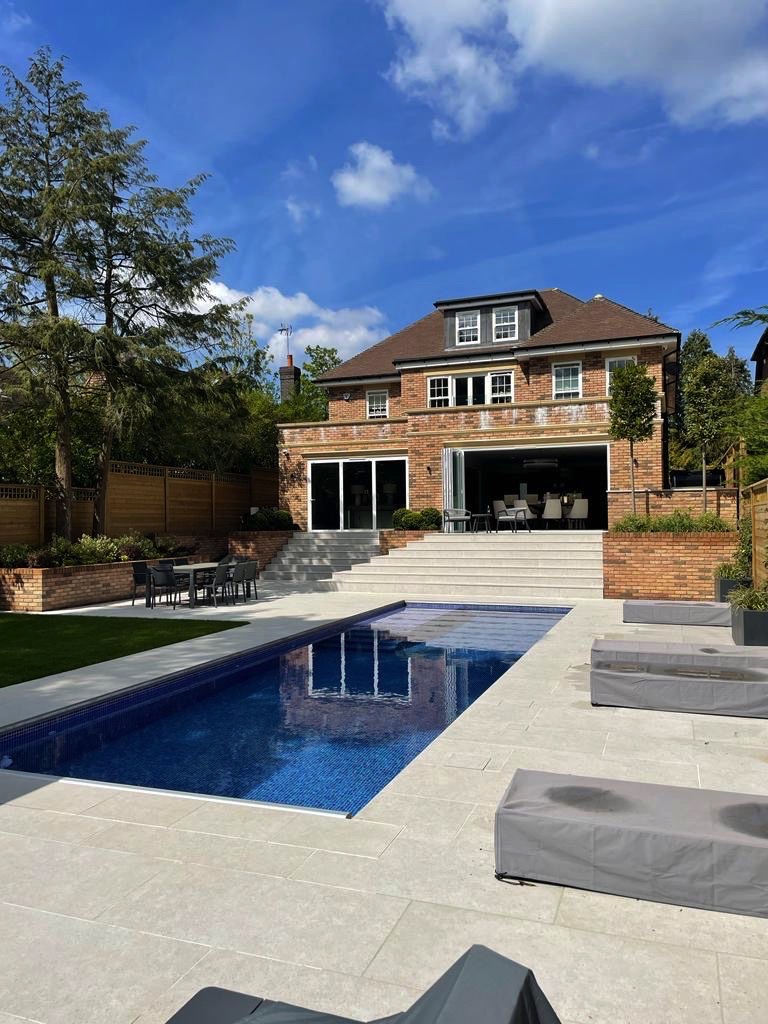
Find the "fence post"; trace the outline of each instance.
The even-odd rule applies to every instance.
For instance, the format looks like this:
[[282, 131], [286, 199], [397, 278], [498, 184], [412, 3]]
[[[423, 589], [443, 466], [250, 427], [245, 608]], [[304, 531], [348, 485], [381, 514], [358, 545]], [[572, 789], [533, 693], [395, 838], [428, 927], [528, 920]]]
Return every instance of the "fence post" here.
[[216, 531], [216, 474], [214, 470], [211, 475], [211, 531], [214, 535]]
[[169, 528], [168, 524], [169, 522], [169, 472], [168, 467], [164, 467], [164, 533], [168, 534]]
[[38, 486], [38, 526], [39, 542], [40, 546], [45, 545], [45, 523], [46, 499], [45, 488], [42, 484]]

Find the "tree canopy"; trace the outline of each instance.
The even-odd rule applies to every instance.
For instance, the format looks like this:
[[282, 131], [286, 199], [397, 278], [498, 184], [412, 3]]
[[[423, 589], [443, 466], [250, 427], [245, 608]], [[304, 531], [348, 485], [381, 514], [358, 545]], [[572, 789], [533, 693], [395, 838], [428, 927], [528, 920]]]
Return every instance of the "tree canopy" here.
[[633, 513], [636, 513], [634, 444], [652, 437], [658, 397], [656, 384], [645, 365], [631, 362], [614, 370], [611, 375], [610, 419], [609, 434], [614, 439], [627, 441], [629, 445], [629, 469]]

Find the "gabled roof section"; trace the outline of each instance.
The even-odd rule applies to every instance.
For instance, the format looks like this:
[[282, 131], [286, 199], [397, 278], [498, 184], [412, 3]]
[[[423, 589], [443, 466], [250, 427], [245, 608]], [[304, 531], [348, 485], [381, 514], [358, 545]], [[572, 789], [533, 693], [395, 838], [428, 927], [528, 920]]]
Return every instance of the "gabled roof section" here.
[[438, 356], [443, 350], [443, 314], [437, 309], [386, 338], [319, 377], [318, 381], [331, 383], [335, 380], [349, 380], [358, 377], [392, 377], [398, 375], [392, 360], [405, 358], [409, 356]]
[[563, 315], [553, 318], [553, 323], [539, 331], [524, 344], [524, 349], [634, 338], [651, 338], [678, 334], [677, 330], [605, 297], [598, 295], [586, 302], [582, 302]]

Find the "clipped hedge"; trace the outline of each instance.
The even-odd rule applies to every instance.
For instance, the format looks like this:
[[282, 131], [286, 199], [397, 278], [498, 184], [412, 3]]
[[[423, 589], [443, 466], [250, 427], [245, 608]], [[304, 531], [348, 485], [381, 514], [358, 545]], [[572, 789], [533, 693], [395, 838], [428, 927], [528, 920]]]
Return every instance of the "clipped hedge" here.
[[419, 511], [403, 508], [393, 511], [393, 529], [398, 530], [413, 530], [436, 531], [442, 528], [442, 515], [440, 511], [432, 506]]
[[245, 529], [256, 531], [289, 531], [295, 528], [291, 514], [287, 511], [276, 508], [260, 508], [246, 517]]
[[630, 514], [617, 521], [610, 532], [619, 533], [716, 533], [734, 532], [735, 527], [714, 513], [705, 513], [694, 517], [688, 512], [679, 510], [668, 514], [647, 516], [636, 514]]

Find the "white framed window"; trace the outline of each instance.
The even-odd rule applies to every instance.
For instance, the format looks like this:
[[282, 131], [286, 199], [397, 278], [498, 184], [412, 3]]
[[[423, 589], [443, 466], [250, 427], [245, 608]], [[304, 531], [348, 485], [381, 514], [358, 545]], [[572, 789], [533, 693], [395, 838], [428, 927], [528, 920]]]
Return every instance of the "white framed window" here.
[[367, 418], [372, 419], [388, 418], [388, 390], [366, 391], [367, 409]]
[[581, 362], [553, 364], [552, 370], [553, 382], [553, 399], [572, 399], [582, 397], [582, 369]]
[[452, 405], [459, 406], [481, 405], [486, 403], [486, 376], [481, 374], [476, 376], [459, 376], [451, 378], [452, 390]]
[[494, 309], [493, 314], [493, 338], [494, 342], [505, 341], [516, 341], [518, 337], [518, 310], [516, 306]]
[[439, 407], [448, 407], [451, 403], [451, 397], [450, 378], [446, 376], [440, 377], [432, 377], [428, 379], [428, 406], [432, 408]]
[[636, 362], [636, 356], [626, 356], [624, 357], [618, 357], [606, 358], [605, 363], [606, 387], [606, 395], [610, 397], [611, 391], [611, 377], [613, 372], [619, 368]]
[[514, 386], [513, 373], [509, 372], [505, 373], [495, 373], [489, 375], [489, 404], [508, 404], [514, 401]]
[[480, 315], [479, 311], [468, 311], [456, 313], [456, 344], [460, 345], [479, 344], [480, 338]]

